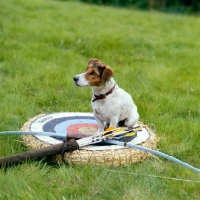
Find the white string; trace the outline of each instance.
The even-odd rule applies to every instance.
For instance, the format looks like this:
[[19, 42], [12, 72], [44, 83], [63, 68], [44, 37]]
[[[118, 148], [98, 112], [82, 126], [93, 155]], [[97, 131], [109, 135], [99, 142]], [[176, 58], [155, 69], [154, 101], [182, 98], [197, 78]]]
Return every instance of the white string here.
[[132, 175], [145, 176], [157, 178], [168, 179], [176, 181], [191, 182], [196, 183], [200, 183], [200, 181], [185, 179], [176, 178], [170, 177], [166, 177], [153, 175], [143, 174], [133, 173], [118, 171], [112, 170], [108, 170], [106, 171], [117, 173], [131, 174]]

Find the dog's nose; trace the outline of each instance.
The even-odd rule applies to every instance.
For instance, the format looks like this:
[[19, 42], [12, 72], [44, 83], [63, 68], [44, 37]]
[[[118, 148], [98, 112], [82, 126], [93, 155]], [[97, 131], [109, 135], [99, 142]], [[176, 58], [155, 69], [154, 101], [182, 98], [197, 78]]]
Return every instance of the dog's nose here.
[[75, 75], [74, 80], [75, 82], [79, 80], [78, 79]]

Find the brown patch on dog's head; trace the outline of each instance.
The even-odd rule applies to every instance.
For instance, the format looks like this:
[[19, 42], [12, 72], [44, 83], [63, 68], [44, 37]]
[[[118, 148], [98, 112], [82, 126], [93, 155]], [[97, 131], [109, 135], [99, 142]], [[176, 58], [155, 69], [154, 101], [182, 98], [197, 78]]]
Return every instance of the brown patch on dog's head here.
[[100, 61], [100, 60], [93, 58], [91, 58], [88, 63], [88, 65], [86, 69], [86, 73], [85, 77], [89, 82], [90, 86], [101, 86], [112, 77], [113, 77], [113, 72], [111, 68], [105, 64]]
[[91, 65], [96, 62], [97, 64], [97, 62], [101, 63], [101, 61], [95, 58], [91, 58], [88, 62], [88, 65], [92, 64]]

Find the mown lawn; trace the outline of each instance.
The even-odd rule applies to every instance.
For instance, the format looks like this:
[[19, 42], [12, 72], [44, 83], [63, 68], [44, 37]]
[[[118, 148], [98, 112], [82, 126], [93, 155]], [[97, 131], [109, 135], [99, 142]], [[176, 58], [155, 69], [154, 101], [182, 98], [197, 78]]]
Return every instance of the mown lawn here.
[[[0, 0], [0, 11], [0, 111], [0, 131], [11, 130], [19, 130], [27, 120], [41, 113], [62, 112], [92, 112], [90, 104], [91, 92], [90, 88], [77, 88], [73, 82], [73, 76], [83, 71], [86, 67], [87, 61], [92, 57], [98, 58], [112, 67], [118, 84], [132, 95], [140, 114], [140, 120], [156, 129], [156, 133], [160, 140], [157, 145], [159, 150], [200, 168], [200, 134], [199, 130], [200, 104], [199, 98], [200, 94], [200, 39], [200, 18], [192, 16], [167, 14], [155, 12], [144, 12], [131, 9], [125, 9], [84, 4], [76, 1], [40, 0]], [[47, 160], [24, 163], [22, 165], [0, 170], [0, 199], [45, 200], [64, 199], [118, 199], [129, 200], [192, 199], [200, 199], [200, 183], [179, 181], [149, 176], [170, 177], [200, 181], [200, 175], [171, 161], [156, 157], [150, 157], [143, 162], [124, 167], [114, 168], [110, 167], [58, 165]], [[0, 157], [16, 154], [27, 150], [19, 136], [0, 136]]]

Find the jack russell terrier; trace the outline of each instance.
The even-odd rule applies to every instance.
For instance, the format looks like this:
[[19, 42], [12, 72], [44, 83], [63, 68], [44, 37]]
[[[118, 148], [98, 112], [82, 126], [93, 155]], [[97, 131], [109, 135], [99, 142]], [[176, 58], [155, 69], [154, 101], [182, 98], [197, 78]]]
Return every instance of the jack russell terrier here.
[[[117, 85], [113, 77], [113, 72], [111, 68], [107, 65], [103, 63], [97, 59], [93, 58], [89, 60], [88, 65], [85, 72], [78, 75], [74, 76], [74, 81], [76, 85], [82, 87], [87, 86], [91, 86], [93, 95], [91, 103], [93, 110], [94, 116], [98, 124], [98, 131], [95, 133], [97, 134], [102, 132], [109, 127], [113, 127], [115, 128], [119, 126], [124, 126], [133, 127], [137, 123], [139, 116], [136, 105], [134, 103], [131, 96]], [[104, 126], [104, 122], [107, 124]]]

